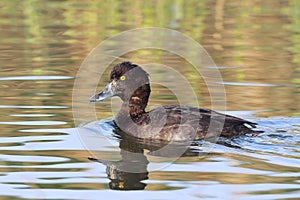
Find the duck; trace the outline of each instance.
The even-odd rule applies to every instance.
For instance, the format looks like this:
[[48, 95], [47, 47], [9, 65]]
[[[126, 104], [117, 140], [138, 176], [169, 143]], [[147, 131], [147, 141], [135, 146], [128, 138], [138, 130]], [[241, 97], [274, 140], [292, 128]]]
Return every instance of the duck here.
[[125, 133], [135, 138], [165, 141], [193, 141], [207, 138], [228, 137], [249, 134], [257, 134], [262, 132], [255, 129], [258, 124], [240, 118], [208, 109], [182, 105], [174, 105], [160, 106], [146, 112], [146, 109], [151, 91], [149, 75], [141, 66], [128, 61], [123, 61], [113, 66], [110, 75], [110, 79], [105, 88], [98, 93], [92, 95], [89, 100], [94, 103], [116, 96], [122, 99], [122, 104], [120, 109], [113, 120], [115, 126]]

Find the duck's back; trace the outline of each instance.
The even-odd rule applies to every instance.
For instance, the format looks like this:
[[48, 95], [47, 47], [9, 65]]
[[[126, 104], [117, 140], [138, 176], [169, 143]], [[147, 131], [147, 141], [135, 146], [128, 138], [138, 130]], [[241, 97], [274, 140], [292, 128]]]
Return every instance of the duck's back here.
[[226, 137], [251, 133], [258, 133], [245, 125], [247, 124], [254, 128], [256, 124], [236, 117], [219, 113], [211, 110], [186, 106], [161, 106], [143, 114], [134, 119], [126, 120], [118, 118], [116, 119], [116, 123], [123, 131], [136, 137], [142, 138], [164, 140], [172, 141], [173, 140], [179, 141], [186, 140], [194, 140], [203, 139], [205, 136], [210, 137], [215, 137], [220, 135]]

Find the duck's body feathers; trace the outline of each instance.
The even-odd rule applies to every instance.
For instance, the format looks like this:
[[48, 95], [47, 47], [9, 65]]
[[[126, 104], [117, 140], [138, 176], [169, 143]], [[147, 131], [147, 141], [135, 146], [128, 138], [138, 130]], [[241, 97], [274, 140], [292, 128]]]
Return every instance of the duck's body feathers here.
[[[192, 140], [197, 140], [202, 139], [205, 137], [217, 137], [221, 135], [225, 137], [246, 134], [256, 134], [260, 131], [255, 131], [244, 125], [246, 124], [254, 128], [257, 124], [240, 118], [223, 114], [207, 109], [185, 106], [178, 106], [174, 105], [172, 106], [166, 106], [158, 107], [148, 112], [143, 113], [129, 121], [124, 119], [123, 115], [117, 115], [115, 119], [115, 124], [120, 127], [122, 131], [129, 132], [132, 136], [140, 138], [172, 141]], [[216, 131], [216, 127], [220, 129]]]

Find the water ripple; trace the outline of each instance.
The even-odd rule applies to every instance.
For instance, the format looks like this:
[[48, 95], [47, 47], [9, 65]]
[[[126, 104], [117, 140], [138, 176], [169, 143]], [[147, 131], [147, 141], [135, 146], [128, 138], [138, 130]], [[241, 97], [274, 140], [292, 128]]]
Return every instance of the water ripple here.
[[217, 82], [217, 84], [227, 85], [236, 86], [245, 86], [260, 87], [270, 87], [281, 86], [283, 85], [275, 84], [260, 83], [256, 83], [242, 82]]
[[43, 80], [61, 80], [72, 79], [75, 77], [71, 76], [15, 76], [13, 77], [0, 77], [0, 81], [14, 81], [19, 80], [26, 81]]
[[[12, 162], [48, 162], [59, 162], [68, 161], [69, 159], [65, 157], [61, 157], [47, 156], [34, 156], [30, 155], [30, 156], [25, 155], [21, 155], [1, 154], [0, 157], [0, 159], [5, 161]], [[8, 166], [0, 166], [2, 168]], [[22, 167], [29, 167], [27, 166], [19, 166]], [[15, 165], [14, 167], [16, 167]]]
[[62, 125], [67, 124], [67, 122], [59, 121], [16, 121], [12, 122], [0, 122], [0, 125], [21, 125], [30, 126], [35, 125], [33, 126], [46, 125]]
[[20, 109], [18, 108], [23, 109], [56, 109], [71, 108], [68, 106], [39, 106], [23, 105], [0, 105], [0, 108], [15, 108]]
[[10, 116], [17, 117], [51, 117], [56, 115], [53, 114], [10, 114]]

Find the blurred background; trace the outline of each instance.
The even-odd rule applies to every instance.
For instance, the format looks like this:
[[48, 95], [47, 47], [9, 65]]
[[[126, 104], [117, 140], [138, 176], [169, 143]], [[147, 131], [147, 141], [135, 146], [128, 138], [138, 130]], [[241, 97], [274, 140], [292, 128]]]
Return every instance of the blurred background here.
[[[192, 38], [203, 46], [215, 62], [223, 78], [227, 97], [227, 110], [237, 115], [256, 121], [263, 126], [274, 125], [277, 132], [287, 132], [297, 139], [281, 135], [270, 142], [270, 138], [265, 139], [271, 144], [292, 144], [292, 150], [284, 155], [280, 153], [266, 162], [256, 158], [259, 155], [250, 155], [247, 162], [242, 156], [233, 154], [219, 146], [219, 153], [225, 151], [228, 155], [218, 155], [199, 161], [193, 159], [181, 161], [189, 167], [209, 162], [221, 163], [216, 169], [227, 168], [219, 171], [202, 172], [195, 168], [189, 172], [175, 167], [170, 171], [152, 173], [146, 189], [158, 191], [151, 197], [172, 198], [159, 191], [174, 190], [191, 198], [202, 198], [197, 188], [202, 187], [210, 191], [209, 185], [213, 182], [224, 197], [236, 197], [240, 194], [264, 195], [269, 192], [257, 192], [263, 183], [278, 198], [289, 197], [298, 198], [299, 192], [295, 196], [294, 184], [299, 185], [299, 158], [300, 70], [300, 0], [257, 0], [249, 1], [227, 0], [179, 0], [147, 1], [63, 0], [28, 0], [24, 1], [8, 0], [0, 0], [0, 128], [0, 149], [2, 154], [0, 160], [0, 191], [1, 199], [29, 198], [84, 199], [87, 194], [91, 194], [90, 198], [107, 194], [95, 192], [99, 190], [106, 191], [108, 181], [104, 166], [92, 164], [86, 159], [90, 154], [83, 148], [73, 129], [72, 102], [73, 83], [78, 69], [86, 56], [102, 41], [114, 35], [133, 28], [154, 27], [162, 27], [176, 30]], [[210, 108], [210, 96], [199, 77], [195, 76], [192, 68], [185, 67], [181, 58], [171, 56], [167, 59], [161, 52], [127, 54], [115, 61], [128, 60], [137, 63], [157, 62], [172, 66], [188, 78], [198, 94], [200, 106]], [[173, 104], [176, 100], [172, 93], [165, 88], [154, 85], [150, 106]], [[98, 119], [109, 118], [112, 114], [108, 106], [98, 106]], [[273, 147], [257, 146], [253, 150], [263, 151], [270, 148], [273, 153], [282, 151]], [[268, 176], [269, 173], [280, 173], [284, 171], [295, 173], [280, 177]], [[290, 156], [292, 160], [285, 163], [281, 160]], [[111, 197], [121, 197], [120, 195], [110, 193]], [[231, 171], [236, 162], [239, 167]], [[284, 186], [273, 184], [283, 182]], [[175, 173], [183, 170], [183, 175]], [[221, 178], [226, 176], [238, 178]], [[237, 189], [229, 189], [232, 185]], [[75, 195], [74, 190], [80, 191]]]

